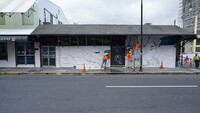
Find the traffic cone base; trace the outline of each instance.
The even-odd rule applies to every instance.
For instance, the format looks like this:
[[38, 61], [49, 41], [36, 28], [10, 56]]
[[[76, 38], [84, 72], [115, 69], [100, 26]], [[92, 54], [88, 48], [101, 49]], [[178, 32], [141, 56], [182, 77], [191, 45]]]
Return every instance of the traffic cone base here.
[[160, 69], [164, 69], [163, 62], [162, 60], [160, 67], [159, 66]]
[[84, 64], [82, 71], [82, 72], [86, 72], [86, 68]]

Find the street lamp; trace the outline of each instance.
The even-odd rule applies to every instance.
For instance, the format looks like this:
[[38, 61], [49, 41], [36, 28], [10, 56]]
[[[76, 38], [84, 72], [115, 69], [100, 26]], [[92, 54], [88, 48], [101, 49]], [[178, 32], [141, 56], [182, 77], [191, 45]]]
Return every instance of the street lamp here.
[[140, 58], [140, 71], [142, 72], [143, 71], [142, 66], [143, 65], [142, 61], [142, 57], [143, 49], [142, 51], [143, 47], [142, 43], [143, 41], [143, 0], [141, 0], [141, 32], [140, 45], [141, 46], [140, 49], [140, 55], [141, 53]]

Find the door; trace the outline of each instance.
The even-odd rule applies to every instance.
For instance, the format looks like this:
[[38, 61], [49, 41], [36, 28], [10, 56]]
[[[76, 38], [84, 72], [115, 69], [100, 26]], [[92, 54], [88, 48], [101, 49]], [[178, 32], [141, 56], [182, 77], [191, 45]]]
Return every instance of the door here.
[[16, 61], [17, 65], [33, 65], [35, 64], [34, 49], [34, 44], [32, 43], [28, 43], [18, 42], [20, 43], [16, 43], [16, 59], [17, 59]]
[[125, 37], [116, 38], [114, 37], [112, 38], [111, 47], [111, 66], [113, 67], [124, 66], [125, 64]]
[[41, 59], [42, 63], [41, 62], [42, 66], [43, 67], [55, 67], [56, 65], [56, 50], [54, 46], [42, 46], [41, 49], [41, 53], [42, 57], [41, 55], [42, 61]]

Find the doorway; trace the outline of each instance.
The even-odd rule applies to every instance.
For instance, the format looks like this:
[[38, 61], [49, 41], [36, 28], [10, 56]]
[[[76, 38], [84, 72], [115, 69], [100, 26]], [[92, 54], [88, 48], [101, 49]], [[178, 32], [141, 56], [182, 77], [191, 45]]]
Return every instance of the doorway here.
[[55, 67], [56, 65], [56, 50], [55, 46], [42, 46], [41, 49], [41, 58], [42, 64], [41, 62], [42, 67]]
[[124, 66], [125, 64], [125, 41], [126, 37], [125, 36], [121, 36], [119, 37], [112, 37], [111, 48], [111, 66], [113, 67], [117, 67]]

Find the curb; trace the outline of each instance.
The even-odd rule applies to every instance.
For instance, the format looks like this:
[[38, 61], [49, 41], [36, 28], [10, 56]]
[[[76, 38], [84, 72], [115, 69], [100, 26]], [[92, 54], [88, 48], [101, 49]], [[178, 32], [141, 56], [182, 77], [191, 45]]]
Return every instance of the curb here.
[[30, 74], [36, 74], [34, 75], [43, 74], [50, 75], [54, 74], [59, 75], [84, 75], [99, 74], [107, 74], [105, 75], [114, 74], [200, 74], [200, 72], [185, 72], [179, 71], [181, 72], [0, 72], [0, 75], [15, 75]]

